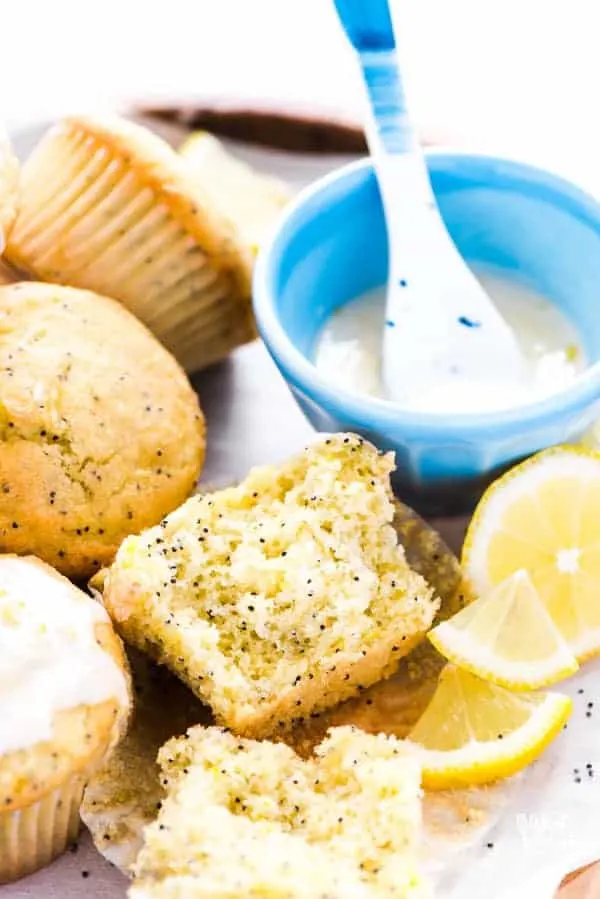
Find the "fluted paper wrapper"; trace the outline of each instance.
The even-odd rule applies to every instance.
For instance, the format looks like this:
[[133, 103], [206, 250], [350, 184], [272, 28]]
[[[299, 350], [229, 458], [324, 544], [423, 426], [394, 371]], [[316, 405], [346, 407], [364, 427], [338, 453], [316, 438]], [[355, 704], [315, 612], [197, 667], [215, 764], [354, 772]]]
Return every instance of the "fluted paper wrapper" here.
[[77, 836], [80, 824], [79, 809], [85, 781], [76, 777], [36, 802], [22, 809], [0, 813], [0, 884], [14, 881], [34, 872], [48, 864], [56, 857], [64, 852]]

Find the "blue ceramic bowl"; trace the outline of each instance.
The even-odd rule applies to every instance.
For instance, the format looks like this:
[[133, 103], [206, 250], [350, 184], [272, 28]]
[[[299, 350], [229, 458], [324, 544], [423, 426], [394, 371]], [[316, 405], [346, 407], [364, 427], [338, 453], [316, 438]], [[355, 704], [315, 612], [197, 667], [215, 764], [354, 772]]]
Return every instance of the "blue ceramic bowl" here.
[[310, 362], [318, 331], [333, 310], [358, 295], [386, 282], [388, 262], [386, 230], [377, 182], [369, 159], [339, 170], [303, 192], [281, 222], [278, 232], [258, 260], [254, 283], [254, 305], [260, 333], [300, 407], [317, 430], [330, 432], [344, 430], [359, 432], [382, 449], [395, 451], [398, 468], [396, 482], [399, 495], [423, 513], [451, 514], [470, 510], [489, 481], [512, 463], [552, 444], [577, 441], [600, 413], [600, 205], [576, 187], [551, 174], [523, 164], [487, 156], [436, 152], [427, 155], [431, 180], [444, 220], [466, 261], [518, 281], [554, 301], [578, 327], [591, 366], [574, 384], [550, 398], [509, 410], [486, 413], [439, 414], [407, 412], [386, 401], [357, 396], [329, 383]]

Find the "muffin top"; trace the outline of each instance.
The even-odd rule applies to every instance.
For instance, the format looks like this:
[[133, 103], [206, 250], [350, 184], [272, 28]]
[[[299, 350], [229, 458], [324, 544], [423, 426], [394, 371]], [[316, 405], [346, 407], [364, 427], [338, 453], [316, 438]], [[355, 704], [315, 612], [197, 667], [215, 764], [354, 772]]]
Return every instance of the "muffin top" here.
[[185, 499], [194, 488], [204, 457], [204, 421], [194, 392], [177, 362], [128, 311], [116, 302], [88, 292], [47, 284], [25, 282], [0, 288], [0, 546], [4, 551], [35, 554], [72, 578], [84, 578], [111, 560], [123, 537], [154, 523]]
[[101, 605], [74, 586], [65, 578], [34, 557], [0, 556], [0, 682], [3, 686], [0, 701], [0, 807], [5, 810], [25, 805], [46, 794], [73, 775], [102, 760], [107, 750], [120, 737], [129, 705], [129, 687], [122, 648]]
[[8, 235], [17, 214], [18, 186], [19, 178], [19, 166], [4, 132], [0, 126], [0, 256], [3, 253]]

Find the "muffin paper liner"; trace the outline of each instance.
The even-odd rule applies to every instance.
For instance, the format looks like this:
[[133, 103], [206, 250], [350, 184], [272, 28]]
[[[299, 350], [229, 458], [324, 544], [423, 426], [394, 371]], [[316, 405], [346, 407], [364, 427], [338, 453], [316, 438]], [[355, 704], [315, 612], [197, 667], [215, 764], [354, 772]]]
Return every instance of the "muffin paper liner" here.
[[79, 809], [86, 779], [75, 777], [37, 802], [22, 809], [0, 813], [0, 884], [11, 882], [34, 872], [48, 864], [67, 849], [77, 836], [80, 824]]

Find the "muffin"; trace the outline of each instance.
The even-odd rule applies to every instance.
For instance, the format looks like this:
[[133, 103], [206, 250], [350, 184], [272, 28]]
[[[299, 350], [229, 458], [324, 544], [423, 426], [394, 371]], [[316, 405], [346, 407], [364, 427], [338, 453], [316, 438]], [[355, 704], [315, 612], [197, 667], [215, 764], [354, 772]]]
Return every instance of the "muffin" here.
[[8, 237], [16, 217], [19, 195], [19, 166], [16, 158], [13, 153], [8, 139], [0, 125], [0, 258], [4, 251]]
[[130, 899], [218, 899], [254, 896], [293, 899], [314, 899], [318, 897], [360, 897], [364, 899], [425, 899], [431, 893], [418, 867], [421, 819], [419, 762], [393, 737], [367, 735], [350, 727], [331, 730], [312, 760], [302, 761], [287, 745], [241, 740], [216, 728], [194, 727], [182, 738], [169, 741], [158, 755], [166, 794], [156, 822], [146, 827], [143, 846], [134, 869], [135, 879], [129, 893]]
[[204, 422], [196, 396], [176, 361], [131, 314], [116, 302], [89, 292], [29, 281], [0, 289], [0, 551], [37, 555], [73, 579], [83, 579], [111, 561], [123, 537], [154, 524], [183, 501], [194, 489], [204, 456]]
[[359, 692], [397, 669], [400, 659], [421, 640], [431, 624], [439, 604], [425, 580], [409, 568], [393, 525], [394, 507], [389, 477], [394, 461], [358, 436], [340, 435], [321, 440], [281, 466], [254, 469], [240, 486], [194, 497], [153, 528], [122, 543], [112, 567], [94, 583], [102, 587], [104, 603], [123, 638], [175, 672], [214, 712], [217, 722], [245, 736], [265, 737]]
[[189, 371], [205, 367], [256, 336], [250, 298], [252, 256], [232, 223], [222, 216], [212, 199], [190, 175], [185, 163], [167, 143], [141, 126], [117, 117], [72, 117], [51, 128], [23, 167], [21, 209], [6, 251], [10, 261], [42, 280], [88, 289], [118, 299], [146, 325]]
[[284, 207], [291, 198], [291, 190], [281, 180], [258, 171], [228, 152], [219, 140], [208, 132], [196, 131], [186, 140], [178, 151], [186, 161], [193, 177], [211, 197], [216, 207], [236, 225], [243, 240], [254, 255], [267, 238]]
[[12, 881], [42, 867], [67, 848], [78, 832], [80, 802], [85, 784], [123, 734], [129, 706], [129, 689], [123, 650], [103, 608], [52, 569], [35, 558], [0, 555], [0, 717], [0, 883]]

